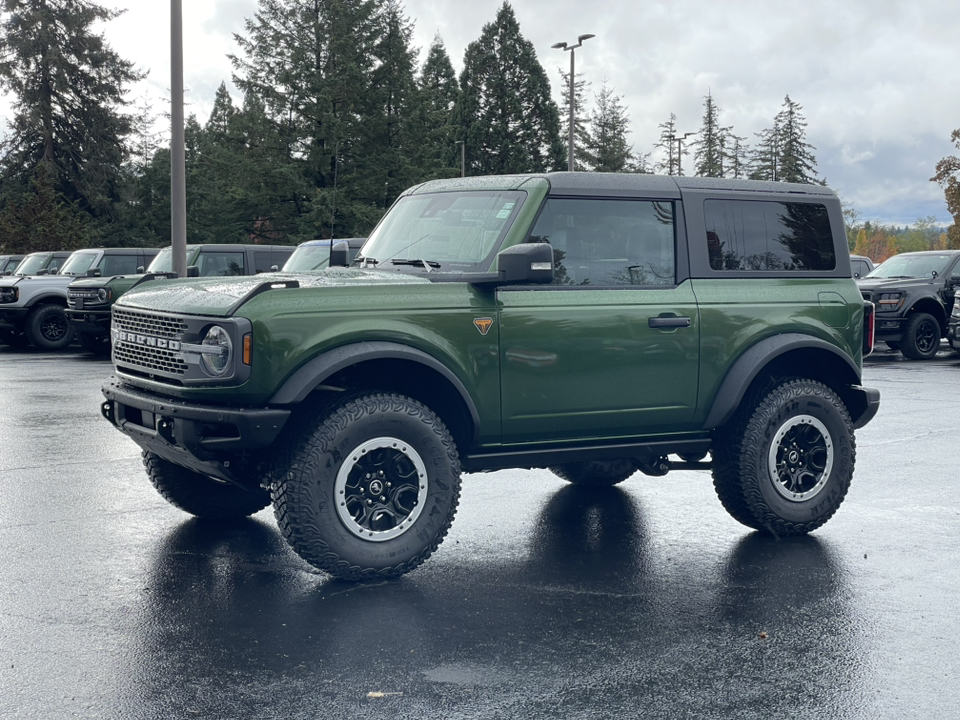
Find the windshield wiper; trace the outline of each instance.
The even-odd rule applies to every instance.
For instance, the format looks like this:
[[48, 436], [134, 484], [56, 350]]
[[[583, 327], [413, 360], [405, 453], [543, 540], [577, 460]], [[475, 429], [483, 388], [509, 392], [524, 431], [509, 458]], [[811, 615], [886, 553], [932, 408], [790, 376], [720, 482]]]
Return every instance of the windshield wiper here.
[[403, 265], [420, 266], [424, 268], [429, 272], [431, 268], [434, 269], [438, 269], [441, 267], [440, 263], [433, 261], [421, 259], [399, 259], [395, 258], [390, 261], [392, 265]]

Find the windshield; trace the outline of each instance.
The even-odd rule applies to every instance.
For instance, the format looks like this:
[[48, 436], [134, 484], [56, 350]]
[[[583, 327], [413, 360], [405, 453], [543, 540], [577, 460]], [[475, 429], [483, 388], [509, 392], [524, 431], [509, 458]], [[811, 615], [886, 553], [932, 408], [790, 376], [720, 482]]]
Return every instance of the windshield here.
[[16, 272], [17, 275], [30, 275], [35, 274], [38, 270], [43, 269], [46, 263], [51, 258], [51, 253], [41, 253], [43, 254], [30, 255], [23, 259], [17, 267]]
[[[166, 247], [159, 251], [150, 264], [147, 269], [147, 273], [157, 273], [172, 272], [172, 247]], [[188, 264], [186, 265], [190, 265], [191, 256], [196, 247], [188, 245], [186, 249]]]
[[954, 256], [953, 254], [937, 254], [896, 255], [883, 262], [868, 274], [866, 278], [894, 278], [898, 277], [919, 278], [930, 278], [935, 271], [939, 277], [943, 275]]
[[75, 276], [84, 275], [93, 265], [99, 254], [95, 252], [74, 252], [66, 261], [62, 267], [60, 273], [62, 275], [68, 275]]
[[282, 267], [282, 272], [306, 272], [320, 270], [329, 266], [331, 243], [303, 245], [298, 247]]
[[459, 272], [484, 270], [490, 265], [490, 255], [509, 227], [516, 212], [525, 197], [525, 193], [517, 191], [494, 191], [478, 190], [403, 196], [397, 201], [373, 232], [355, 262], [374, 261], [378, 269], [439, 269]]

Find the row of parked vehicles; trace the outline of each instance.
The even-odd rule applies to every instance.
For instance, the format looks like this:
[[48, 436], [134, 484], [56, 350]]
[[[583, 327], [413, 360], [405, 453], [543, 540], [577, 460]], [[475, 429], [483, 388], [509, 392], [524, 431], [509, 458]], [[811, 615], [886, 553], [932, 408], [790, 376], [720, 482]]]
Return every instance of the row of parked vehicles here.
[[[44, 350], [61, 350], [76, 341], [88, 352], [105, 355], [110, 349], [111, 306], [121, 295], [138, 284], [172, 278], [172, 248], [162, 248], [100, 248], [71, 251], [36, 252], [25, 256], [0, 256], [0, 341], [12, 347], [32, 346]], [[188, 277], [244, 276], [274, 271], [291, 272], [320, 269], [329, 263], [331, 240], [312, 240], [297, 246], [246, 244], [204, 244], [187, 246]], [[346, 240], [355, 255], [362, 243], [362, 237]]]

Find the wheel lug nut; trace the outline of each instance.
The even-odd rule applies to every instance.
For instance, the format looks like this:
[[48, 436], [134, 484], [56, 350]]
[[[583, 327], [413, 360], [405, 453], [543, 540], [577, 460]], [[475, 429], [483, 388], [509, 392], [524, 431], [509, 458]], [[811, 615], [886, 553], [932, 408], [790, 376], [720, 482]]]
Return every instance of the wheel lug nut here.
[[383, 496], [381, 496], [380, 499], [381, 502], [385, 502], [386, 498]]

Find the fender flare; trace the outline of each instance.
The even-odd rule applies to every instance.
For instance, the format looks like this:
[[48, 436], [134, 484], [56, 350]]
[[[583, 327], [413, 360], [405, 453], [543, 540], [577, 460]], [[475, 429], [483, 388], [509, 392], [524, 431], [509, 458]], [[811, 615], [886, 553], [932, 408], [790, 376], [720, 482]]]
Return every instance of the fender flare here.
[[53, 304], [67, 308], [67, 299], [65, 294], [60, 294], [48, 292], [42, 292], [32, 297], [25, 301], [23, 307], [28, 309], [40, 304]]
[[295, 371], [280, 387], [269, 400], [270, 405], [289, 405], [301, 402], [325, 380], [340, 370], [359, 362], [382, 359], [398, 359], [412, 361], [427, 367], [441, 375], [456, 389], [470, 414], [475, 429], [480, 426], [479, 413], [474, 402], [463, 383], [448, 367], [426, 352], [398, 343], [383, 341], [367, 341], [340, 346], [313, 358]]
[[850, 371], [849, 377], [840, 378], [845, 385], [858, 385], [860, 380], [860, 370], [852, 359], [833, 345], [819, 338], [801, 333], [785, 333], [766, 338], [752, 346], [737, 359], [729, 370], [718, 391], [703, 426], [705, 430], [715, 429], [727, 422], [739, 406], [751, 383], [772, 360], [789, 352], [800, 349], [813, 349], [825, 351], [839, 359], [842, 359]]

